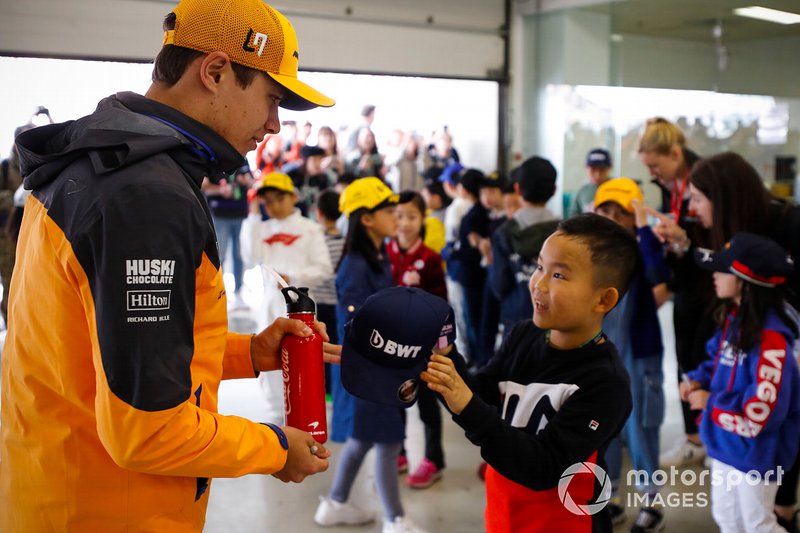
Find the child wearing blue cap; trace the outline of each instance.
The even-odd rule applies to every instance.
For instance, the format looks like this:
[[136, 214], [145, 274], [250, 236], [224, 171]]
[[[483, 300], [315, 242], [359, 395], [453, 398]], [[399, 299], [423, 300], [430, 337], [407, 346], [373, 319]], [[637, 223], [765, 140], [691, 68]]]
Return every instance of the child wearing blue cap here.
[[792, 349], [798, 337], [797, 323], [789, 314], [780, 286], [793, 271], [793, 261], [778, 244], [768, 238], [741, 231], [719, 252], [697, 249], [694, 258], [701, 268], [713, 271], [715, 292], [722, 301], [719, 318], [720, 327], [706, 345], [709, 359], [687, 375], [688, 379], [680, 384], [681, 398], [695, 409], [704, 409], [700, 424], [700, 435], [712, 460], [711, 502], [713, 517], [723, 533], [738, 531], [780, 531], [773, 507], [782, 476], [795, 462], [800, 438], [800, 377]]
[[[451, 346], [432, 356], [422, 378], [434, 392], [440, 393], [469, 440], [481, 448], [481, 455], [487, 463], [485, 527], [488, 533], [612, 531], [611, 518], [604, 506], [610, 492], [603, 456], [611, 440], [619, 433], [632, 409], [629, 377], [614, 347], [602, 332], [603, 319], [625, 293], [636, 268], [639, 253], [635, 238], [616, 223], [594, 214], [583, 214], [560, 223], [556, 231], [543, 244], [529, 286], [534, 308], [533, 319], [520, 322], [513, 328], [488, 364], [471, 377]], [[603, 490], [595, 490], [596, 478], [602, 482]], [[589, 475], [574, 473], [575, 469], [593, 473]]]

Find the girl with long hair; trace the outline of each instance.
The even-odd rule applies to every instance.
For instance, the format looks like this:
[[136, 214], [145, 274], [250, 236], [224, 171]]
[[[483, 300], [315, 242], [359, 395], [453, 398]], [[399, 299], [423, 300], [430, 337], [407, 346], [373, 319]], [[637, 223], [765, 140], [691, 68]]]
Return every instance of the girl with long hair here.
[[[690, 205], [699, 225], [690, 233], [663, 216], [655, 229], [671, 246], [687, 250], [697, 246], [718, 249], [724, 246], [736, 232], [751, 232], [771, 238], [784, 248], [796, 259], [800, 257], [800, 206], [791, 205], [774, 197], [766, 188], [757, 171], [739, 154], [727, 152], [703, 160], [697, 163], [690, 176]], [[800, 465], [796, 462], [786, 474], [775, 501], [775, 511], [779, 518], [779, 523], [787, 530], [796, 530], [796, 513], [797, 487], [800, 474]], [[796, 268], [788, 276], [783, 288], [787, 302], [796, 309], [800, 309], [800, 276]]]
[[793, 261], [779, 245], [770, 239], [751, 233], [737, 233], [718, 253], [698, 249], [695, 254], [698, 265], [713, 272], [716, 296], [722, 300], [719, 327], [707, 344], [708, 360], [689, 373], [680, 387], [681, 397], [696, 409], [704, 409], [700, 425], [700, 434], [712, 460], [711, 470], [713, 482], [711, 487], [712, 515], [723, 533], [739, 531], [784, 531], [772, 509], [786, 469], [795, 462], [800, 440], [800, 376], [792, 350], [798, 336], [798, 326], [788, 312], [781, 286], [793, 269]]
[[[405, 514], [400, 500], [397, 459], [405, 437], [405, 423], [400, 408], [380, 404], [353, 397], [342, 387], [340, 367], [333, 365], [331, 376], [333, 411], [330, 437], [335, 441], [346, 440], [335, 470], [333, 483], [327, 497], [322, 497], [314, 517], [318, 525], [325, 526], [362, 524], [373, 520], [372, 513], [348, 502], [353, 483], [368, 451], [375, 447], [375, 483], [384, 511], [383, 533], [424, 533]], [[337, 295], [337, 319], [340, 339], [345, 339], [345, 325], [369, 296], [383, 289], [392, 287], [391, 267], [385, 249], [385, 240], [396, 235], [397, 225], [395, 211], [398, 197], [377, 177], [367, 177], [355, 181], [345, 189], [340, 199], [340, 210], [349, 220], [344, 250], [337, 269], [336, 283]]]

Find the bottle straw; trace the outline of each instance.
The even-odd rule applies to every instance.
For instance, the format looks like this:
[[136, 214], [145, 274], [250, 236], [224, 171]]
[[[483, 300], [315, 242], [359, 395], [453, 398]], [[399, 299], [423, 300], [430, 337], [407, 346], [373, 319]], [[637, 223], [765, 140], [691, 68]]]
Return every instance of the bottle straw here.
[[[287, 288], [290, 286], [281, 275], [271, 267], [263, 263], [261, 266], [264, 279], [265, 293], [266, 291], [267, 283], [270, 275], [276, 279], [282, 288]], [[290, 297], [293, 301], [297, 301], [298, 297], [295, 293], [290, 293]]]

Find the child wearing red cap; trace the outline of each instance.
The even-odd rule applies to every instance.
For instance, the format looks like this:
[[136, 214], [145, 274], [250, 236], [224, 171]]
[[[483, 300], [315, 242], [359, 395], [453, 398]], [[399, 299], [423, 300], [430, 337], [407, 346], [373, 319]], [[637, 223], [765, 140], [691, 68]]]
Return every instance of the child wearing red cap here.
[[704, 409], [700, 425], [700, 436], [713, 460], [711, 489], [712, 515], [723, 533], [735, 531], [781, 531], [773, 511], [775, 497], [783, 474], [795, 462], [800, 438], [800, 377], [792, 349], [798, 337], [797, 322], [789, 315], [780, 287], [794, 268], [792, 260], [778, 244], [768, 238], [749, 233], [742, 232], [735, 235], [722, 251], [696, 250], [695, 259], [701, 268], [713, 271], [715, 292], [722, 301], [719, 328], [706, 345], [710, 359], [688, 374], [688, 381], [680, 384], [681, 399], [689, 402], [693, 409]]

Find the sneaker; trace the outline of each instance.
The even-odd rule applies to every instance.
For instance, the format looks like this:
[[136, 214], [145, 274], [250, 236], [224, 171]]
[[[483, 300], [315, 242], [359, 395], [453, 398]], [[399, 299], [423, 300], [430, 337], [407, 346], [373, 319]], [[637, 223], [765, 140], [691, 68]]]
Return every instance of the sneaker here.
[[314, 516], [314, 522], [320, 526], [357, 525], [365, 524], [374, 521], [374, 516], [371, 512], [345, 502], [341, 503], [326, 497], [320, 497], [320, 503]]
[[675, 447], [667, 451], [660, 455], [659, 459], [661, 467], [683, 467], [698, 464], [702, 464], [706, 454], [706, 450], [703, 444], [694, 444], [686, 438], [678, 443]]
[[408, 465], [408, 461], [406, 455], [398, 455], [397, 460], [397, 466], [398, 474], [402, 474], [407, 473], [409, 468]]
[[631, 533], [654, 533], [660, 531], [665, 528], [664, 512], [653, 507], [642, 507], [639, 512], [634, 524], [630, 529]]
[[424, 457], [422, 461], [414, 472], [406, 478], [406, 483], [409, 487], [419, 489], [427, 488], [440, 479], [442, 475], [441, 469], [437, 468], [433, 463]]
[[613, 525], [617, 525], [623, 523], [626, 519], [625, 508], [621, 505], [616, 503], [610, 502], [606, 506], [609, 512], [611, 519]]
[[383, 524], [382, 533], [427, 533], [427, 531], [414, 524], [407, 516], [398, 516], [392, 521], [388, 520], [384, 520]]

